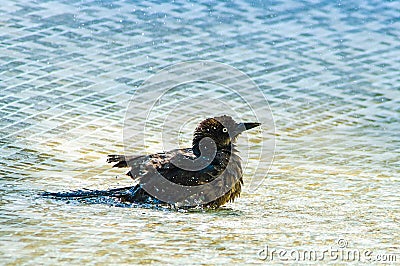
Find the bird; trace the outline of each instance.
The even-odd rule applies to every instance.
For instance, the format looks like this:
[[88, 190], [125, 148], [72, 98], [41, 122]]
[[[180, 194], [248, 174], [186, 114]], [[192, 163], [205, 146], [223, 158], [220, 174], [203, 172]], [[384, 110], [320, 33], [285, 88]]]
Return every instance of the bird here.
[[247, 130], [260, 126], [258, 122], [237, 123], [231, 116], [223, 115], [222, 116], [210, 117], [200, 122], [194, 131], [191, 147], [178, 149], [147, 155], [107, 155], [107, 163], [113, 163], [113, 168], [130, 168], [126, 174], [135, 181], [136, 185], [108, 190], [78, 191], [55, 193], [48, 192], [43, 195], [59, 198], [86, 198], [104, 196], [116, 198], [122, 202], [128, 203], [161, 205], [166, 204], [170, 206], [190, 208], [194, 207], [216, 209], [229, 202], [233, 202], [241, 193], [243, 182], [243, 172], [239, 152], [235, 144], [240, 134]]

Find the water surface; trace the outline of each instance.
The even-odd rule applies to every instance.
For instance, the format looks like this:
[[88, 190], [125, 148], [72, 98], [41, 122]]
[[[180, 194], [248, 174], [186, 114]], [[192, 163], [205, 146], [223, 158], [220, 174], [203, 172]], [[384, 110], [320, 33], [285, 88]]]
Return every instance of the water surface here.
[[[282, 1], [161, 2], [97, 1], [3, 1], [0, 10], [0, 154], [0, 192], [0, 261], [4, 264], [138, 264], [151, 262], [188, 264], [261, 263], [259, 253], [264, 247], [301, 250], [320, 250], [338, 246], [338, 239], [346, 240], [349, 248], [398, 255], [400, 242], [399, 230], [400, 194], [399, 175], [400, 89], [399, 4], [395, 1], [308, 2]], [[49, 200], [37, 196], [44, 190], [54, 191], [85, 188], [100, 189], [129, 185], [130, 181], [121, 170], [111, 169], [105, 162], [106, 155], [124, 151], [122, 131], [124, 116], [129, 99], [141, 83], [157, 70], [177, 62], [200, 59], [222, 62], [235, 67], [249, 75], [267, 95], [276, 123], [276, 151], [273, 165], [260, 165], [259, 169], [269, 175], [256, 191], [246, 189], [236, 202], [216, 211], [177, 212], [165, 210]], [[245, 184], [249, 183], [251, 176], [245, 175]], [[256, 162], [250, 162], [249, 167], [255, 167]]]

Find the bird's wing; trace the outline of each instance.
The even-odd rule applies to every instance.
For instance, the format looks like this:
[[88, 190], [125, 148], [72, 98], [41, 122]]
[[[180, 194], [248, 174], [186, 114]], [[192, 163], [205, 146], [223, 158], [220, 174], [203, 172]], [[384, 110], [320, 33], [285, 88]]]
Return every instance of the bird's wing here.
[[[130, 167], [130, 171], [126, 174], [134, 179], [140, 178], [142, 176], [148, 174], [148, 172], [155, 172], [150, 170], [156, 170], [161, 173], [167, 171], [176, 171], [180, 169], [171, 162], [175, 156], [181, 155], [186, 158], [194, 160], [196, 157], [193, 153], [191, 147], [186, 149], [177, 149], [166, 152], [159, 153], [148, 155], [131, 155], [127, 156], [123, 155], [108, 155], [107, 160], [108, 163], [117, 163], [112, 166], [119, 168]], [[175, 175], [171, 172], [167, 178], [167, 179], [171, 178]]]
[[[165, 178], [174, 183], [186, 186], [195, 186], [207, 183], [213, 180], [220, 175], [220, 167], [212, 164], [209, 164], [201, 170], [189, 170], [191, 167], [191, 163], [193, 163], [193, 169], [195, 169], [199, 166], [195, 160], [199, 159], [193, 152], [191, 148], [186, 149], [179, 149], [164, 153], [153, 155], [146, 166], [146, 169], [154, 169]], [[178, 162], [183, 159], [181, 158], [189, 160], [183, 163], [184, 167], [183, 168], [176, 164]], [[147, 174], [152, 172], [154, 175], [154, 171], [150, 171], [142, 174]], [[204, 162], [200, 163], [203, 164]]]
[[[215, 160], [203, 169], [196, 171], [191, 171], [183, 169], [173, 163], [177, 156], [181, 156], [193, 160], [198, 159], [193, 153], [192, 149], [178, 149], [167, 152], [148, 155], [138, 156], [109, 155], [108, 162], [116, 162], [115, 167], [131, 167], [127, 175], [139, 181], [138, 188], [134, 193], [128, 193], [126, 197], [127, 201], [135, 201], [144, 202], [150, 199], [155, 198], [142, 186], [146, 184], [148, 188], [164, 189], [167, 184], [164, 179], [159, 179], [160, 174], [166, 179], [176, 184], [186, 186], [197, 186], [206, 184], [214, 180], [223, 174], [224, 178], [219, 181], [215, 184], [215, 188], [205, 192], [208, 198], [218, 198], [215, 204], [222, 205], [227, 201], [232, 200], [240, 194], [242, 180], [241, 175], [240, 158], [233, 157], [234, 162], [232, 166], [226, 167], [227, 161], [230, 157], [223, 153], [218, 153]], [[174, 196], [183, 198], [179, 199], [184, 201], [187, 194]], [[240, 182], [234, 181], [235, 177], [240, 177]], [[226, 193], [226, 186], [233, 187]], [[221, 197], [222, 193], [225, 196]]]
[[137, 179], [145, 176], [148, 178], [155, 174], [160, 174], [167, 179], [172, 182], [183, 185], [192, 186], [203, 184], [209, 182], [217, 177], [220, 171], [218, 165], [213, 165], [211, 164], [203, 169], [198, 171], [191, 171], [183, 169], [173, 163], [175, 159], [181, 160], [183, 158], [190, 160], [194, 160], [197, 158], [190, 147], [185, 149], [177, 149], [166, 152], [147, 155], [132, 156], [118, 155], [109, 155], [107, 159], [107, 163], [117, 163], [112, 166], [117, 168], [128, 167], [132, 169], [126, 174], [133, 179]]

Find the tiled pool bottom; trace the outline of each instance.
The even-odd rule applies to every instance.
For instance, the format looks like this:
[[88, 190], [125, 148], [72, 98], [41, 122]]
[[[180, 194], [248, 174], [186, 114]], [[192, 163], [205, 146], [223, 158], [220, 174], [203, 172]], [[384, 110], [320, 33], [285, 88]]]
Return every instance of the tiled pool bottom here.
[[[4, 1], [0, 7], [0, 174], [1, 178], [0, 229], [0, 262], [12, 264], [90, 263], [95, 264], [164, 262], [177, 263], [231, 263], [262, 262], [257, 253], [265, 247], [304, 250], [335, 247], [337, 239], [347, 239], [350, 248], [371, 250], [375, 253], [399, 254], [399, 184], [400, 78], [399, 5], [395, 2], [366, 2], [336, 3], [329, 1], [317, 3], [245, 1], [213, 3], [165, 3], [158, 1], [135, 3], [120, 1], [107, 2], [89, 1]], [[181, 213], [135, 208], [118, 208], [104, 204], [94, 205], [48, 201], [37, 197], [39, 191], [85, 188], [107, 188], [130, 184], [121, 171], [109, 168], [105, 161], [106, 154], [123, 152], [122, 128], [125, 112], [130, 98], [142, 82], [163, 67], [183, 61], [203, 59], [226, 63], [248, 74], [267, 95], [276, 123], [276, 152], [274, 162], [263, 185], [255, 191], [246, 190], [238, 201], [219, 212]]]

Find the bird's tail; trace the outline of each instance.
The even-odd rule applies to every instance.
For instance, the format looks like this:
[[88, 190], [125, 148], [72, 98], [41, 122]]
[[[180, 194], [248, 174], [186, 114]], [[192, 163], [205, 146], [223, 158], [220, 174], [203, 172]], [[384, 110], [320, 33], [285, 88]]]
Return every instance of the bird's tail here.
[[107, 158], [107, 163], [111, 163], [116, 162], [116, 164], [112, 166], [118, 168], [128, 167], [127, 160], [126, 156], [122, 155], [108, 155]]
[[123, 187], [114, 189], [106, 190], [80, 190], [65, 192], [44, 192], [41, 196], [57, 199], [79, 199], [92, 198], [104, 196], [119, 197], [120, 197], [130, 191], [128, 190], [134, 189], [134, 187], [130, 186], [128, 187]]
[[[104, 203], [104, 197], [108, 197], [112, 199], [109, 199], [106, 201], [116, 199], [118, 203], [127, 204], [135, 203], [136, 204], [164, 204], [161, 201], [153, 197], [144, 190], [143, 190], [139, 184], [132, 186], [119, 188], [107, 190], [80, 190], [65, 192], [43, 192], [41, 196], [58, 200], [83, 200], [92, 203]], [[115, 205], [115, 202], [111, 203]]]

